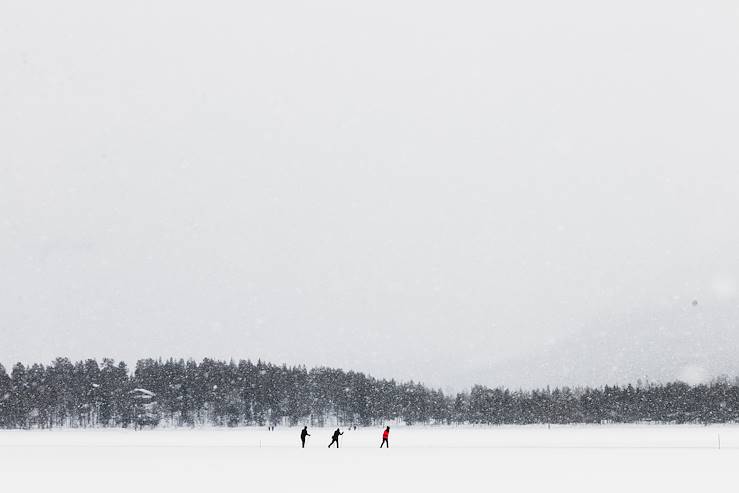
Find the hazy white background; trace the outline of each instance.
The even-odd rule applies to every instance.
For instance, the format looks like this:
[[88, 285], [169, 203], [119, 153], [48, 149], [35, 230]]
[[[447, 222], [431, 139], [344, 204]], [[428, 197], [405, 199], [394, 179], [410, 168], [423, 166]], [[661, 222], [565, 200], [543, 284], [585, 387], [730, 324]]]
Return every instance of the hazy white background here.
[[[694, 380], [733, 369], [733, 359], [721, 368], [706, 367], [737, 338], [739, 257], [739, 6], [734, 1], [310, 2], [5, 1], [0, 2], [0, 362], [48, 361], [55, 356], [135, 358], [154, 356], [244, 358], [339, 366], [453, 387], [476, 382], [544, 385], [569, 379], [602, 382], [656, 373], [665, 366], [647, 367], [661, 358], [675, 365], [663, 378], [685, 375]], [[566, 347], [568, 363], [588, 367], [587, 376], [562, 367]], [[619, 354], [623, 361], [596, 368], [603, 355]]]

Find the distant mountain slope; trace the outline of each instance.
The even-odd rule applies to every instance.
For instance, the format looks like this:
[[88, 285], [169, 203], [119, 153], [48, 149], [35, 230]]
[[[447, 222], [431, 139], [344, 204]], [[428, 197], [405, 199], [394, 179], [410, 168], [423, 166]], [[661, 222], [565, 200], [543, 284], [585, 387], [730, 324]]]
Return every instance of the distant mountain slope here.
[[600, 385], [641, 381], [660, 382], [679, 380], [694, 384], [722, 375], [739, 376], [739, 305], [724, 302], [704, 306], [700, 303], [692, 303], [656, 313], [635, 313], [623, 316], [620, 320], [593, 323], [590, 330], [539, 348], [526, 356], [476, 369], [465, 376], [463, 380], [490, 386], [504, 385], [523, 388], [563, 385]]

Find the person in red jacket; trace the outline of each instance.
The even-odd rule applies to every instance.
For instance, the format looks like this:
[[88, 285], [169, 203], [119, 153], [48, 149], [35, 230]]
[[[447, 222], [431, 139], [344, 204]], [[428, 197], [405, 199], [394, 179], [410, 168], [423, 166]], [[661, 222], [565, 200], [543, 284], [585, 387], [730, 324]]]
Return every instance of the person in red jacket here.
[[388, 449], [389, 447], [389, 441], [388, 443], [390, 428], [391, 427], [387, 426], [383, 433], [381, 446], [379, 447], [382, 448], [384, 444]]

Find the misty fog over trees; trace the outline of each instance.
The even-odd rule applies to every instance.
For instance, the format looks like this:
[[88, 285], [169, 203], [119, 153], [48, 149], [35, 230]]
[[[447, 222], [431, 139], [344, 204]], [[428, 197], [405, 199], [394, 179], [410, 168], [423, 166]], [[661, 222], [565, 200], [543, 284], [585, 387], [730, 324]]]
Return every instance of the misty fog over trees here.
[[470, 391], [449, 395], [418, 383], [379, 379], [357, 372], [321, 367], [310, 369], [250, 361], [228, 362], [205, 359], [199, 363], [192, 360], [139, 360], [132, 373], [125, 363], [109, 359], [72, 362], [67, 358], [58, 358], [50, 364], [15, 365], [9, 374], [0, 364], [0, 427], [9, 428], [185, 426], [207, 425], [226, 426], [307, 424], [317, 426], [337, 422], [341, 425], [371, 425], [398, 422], [414, 424], [536, 424], [661, 422], [666, 423], [717, 423], [739, 421], [739, 387], [726, 379], [718, 379], [710, 384], [692, 386], [682, 383], [526, 390], [474, 386]]

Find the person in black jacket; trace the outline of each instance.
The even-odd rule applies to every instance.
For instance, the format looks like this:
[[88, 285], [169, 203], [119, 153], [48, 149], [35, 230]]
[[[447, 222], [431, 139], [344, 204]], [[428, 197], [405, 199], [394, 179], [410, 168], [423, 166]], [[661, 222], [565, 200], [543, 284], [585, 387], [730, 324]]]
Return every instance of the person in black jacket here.
[[328, 447], [330, 448], [334, 443], [336, 443], [336, 447], [339, 448], [339, 436], [344, 434], [337, 428], [333, 434], [332, 436], [332, 440]]
[[304, 426], [303, 430], [301, 432], [300, 436], [302, 444], [302, 448], [305, 448], [305, 444], [306, 438], [307, 436], [311, 436], [307, 431], [307, 426]]

